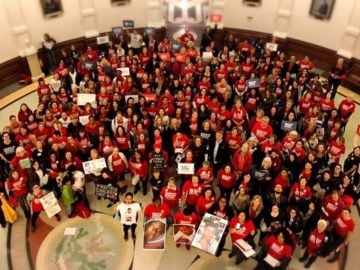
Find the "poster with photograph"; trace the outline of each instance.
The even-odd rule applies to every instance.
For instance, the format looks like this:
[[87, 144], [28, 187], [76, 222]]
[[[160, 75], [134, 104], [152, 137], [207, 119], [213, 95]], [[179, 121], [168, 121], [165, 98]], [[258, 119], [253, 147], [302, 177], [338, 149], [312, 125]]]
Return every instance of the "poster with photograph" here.
[[228, 221], [217, 216], [206, 213], [203, 218], [192, 242], [192, 246], [200, 249], [204, 251], [213, 255], [216, 253], [218, 246], [226, 228]]
[[153, 250], [160, 251], [165, 249], [166, 227], [166, 219], [164, 218], [154, 218], [147, 220], [144, 224], [144, 228], [143, 249], [146, 250]]
[[55, 193], [51, 192], [49, 193], [40, 199], [40, 201], [49, 219], [55, 215], [60, 212], [61, 212], [61, 209], [57, 199], [54, 194]]
[[191, 224], [174, 224], [173, 227], [173, 232], [174, 240], [175, 244], [186, 245], [187, 243], [187, 245], [191, 244], [192, 241], [195, 235], [196, 230], [195, 229], [195, 225]]

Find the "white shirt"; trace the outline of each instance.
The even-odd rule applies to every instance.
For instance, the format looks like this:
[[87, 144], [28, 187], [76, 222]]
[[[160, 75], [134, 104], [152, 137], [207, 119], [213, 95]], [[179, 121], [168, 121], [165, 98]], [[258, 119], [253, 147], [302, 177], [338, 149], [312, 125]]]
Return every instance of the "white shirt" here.
[[120, 220], [121, 224], [130, 225], [135, 224], [136, 222], [137, 213], [142, 210], [139, 204], [140, 203], [134, 202], [130, 204], [127, 204], [123, 202], [121, 202], [116, 208], [116, 212], [117, 210], [120, 214], [121, 218]]

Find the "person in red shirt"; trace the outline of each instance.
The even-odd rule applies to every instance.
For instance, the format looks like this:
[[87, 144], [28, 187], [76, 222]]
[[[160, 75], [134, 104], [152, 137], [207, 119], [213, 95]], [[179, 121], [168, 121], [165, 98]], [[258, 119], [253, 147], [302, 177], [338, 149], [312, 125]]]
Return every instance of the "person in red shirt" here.
[[303, 255], [299, 260], [301, 262], [306, 262], [304, 266], [305, 268], [309, 268], [313, 263], [316, 259], [320, 252], [324, 246], [328, 238], [326, 235], [326, 229], [328, 225], [327, 221], [323, 219], [319, 219], [317, 223], [317, 227], [311, 232], [307, 240], [306, 247], [305, 251]]
[[192, 33], [191, 33], [189, 28], [187, 27], [186, 27], [183, 34], [180, 36], [180, 40], [183, 46], [186, 47], [187, 47], [188, 42], [190, 41], [194, 42], [195, 40], [195, 39]]
[[26, 199], [29, 190], [28, 187], [28, 179], [25, 173], [20, 172], [16, 170], [11, 170], [8, 178], [6, 181], [6, 189], [8, 190], [9, 196], [13, 196], [15, 199], [20, 205], [23, 211], [26, 218], [30, 218], [30, 210], [29, 205]]
[[332, 141], [329, 146], [328, 152], [329, 158], [329, 164], [332, 160], [332, 162], [339, 163], [340, 158], [342, 154], [345, 154], [346, 150], [344, 145], [345, 141], [343, 137], [342, 136], [338, 136], [335, 141]]
[[179, 205], [179, 201], [181, 197], [180, 189], [176, 186], [175, 179], [174, 177], [170, 177], [168, 180], [168, 184], [165, 186], [163, 186], [160, 192], [160, 195], [162, 199], [163, 203], [167, 204], [173, 213], [175, 213]]
[[216, 198], [215, 199], [215, 194], [212, 188], [210, 187], [206, 187], [203, 191], [202, 195], [198, 198], [196, 205], [196, 210], [199, 216], [201, 217], [212, 207], [215, 202]]
[[270, 135], [272, 135], [273, 131], [272, 127], [269, 124], [270, 119], [266, 116], [262, 117], [260, 124], [259, 122], [255, 123], [255, 124], [252, 130], [251, 129], [252, 136], [255, 136], [259, 143], [259, 144], [263, 144], [264, 143], [269, 139]]
[[333, 190], [331, 194], [327, 195], [324, 199], [322, 203], [322, 208], [321, 206], [322, 214], [323, 218], [331, 222], [333, 222], [345, 207], [345, 204], [341, 197], [340, 192], [337, 190]]
[[339, 113], [342, 119], [342, 123], [344, 127], [345, 127], [350, 117], [354, 112], [356, 107], [356, 105], [353, 99], [353, 97], [354, 96], [350, 95], [341, 101], [338, 107]]
[[[293, 250], [289, 238], [287, 231], [284, 229], [279, 231], [273, 235], [271, 235], [264, 240], [264, 246], [266, 254], [279, 261], [278, 265], [275, 267], [281, 267], [278, 269], [286, 269], [286, 265], [290, 262]], [[267, 263], [264, 259], [260, 260], [255, 269], [256, 270], [275, 269]]]
[[218, 173], [218, 177], [217, 178], [219, 182], [219, 189], [220, 187], [221, 196], [225, 196], [229, 201], [231, 193], [232, 192], [236, 181], [236, 175], [234, 171], [231, 166], [231, 165], [227, 164], [229, 165], [225, 165], [224, 168], [220, 169]]
[[202, 166], [202, 167], [197, 170], [196, 175], [198, 176], [200, 181], [205, 187], [210, 186], [214, 178], [214, 174], [213, 169], [214, 168], [210, 167], [210, 163], [207, 161], [203, 161]]
[[[32, 186], [32, 193], [29, 199], [29, 201], [31, 204], [32, 214], [31, 218], [32, 232], [35, 232], [36, 230], [36, 222], [40, 214], [44, 209], [40, 201], [45, 195], [45, 194], [38, 184], [36, 184]], [[56, 217], [57, 221], [61, 221], [61, 217], [60, 217], [59, 213], [54, 216]]]
[[247, 242], [254, 248], [255, 244], [253, 238], [255, 234], [256, 230], [255, 226], [252, 220], [249, 220], [245, 212], [241, 211], [238, 215], [234, 217], [230, 220], [229, 229], [232, 242], [233, 243], [231, 253], [227, 256], [230, 258], [236, 255], [236, 260], [235, 264], [237, 265], [241, 263], [245, 258], [245, 257], [237, 246], [236, 244], [238, 240], [243, 240]]
[[311, 71], [314, 67], [314, 65], [312, 61], [311, 62], [308, 56], [304, 56], [304, 58], [303, 59], [299, 61], [299, 68], [300, 70], [307, 69], [309, 71]]
[[349, 209], [343, 209], [341, 213], [338, 216], [333, 225], [332, 234], [332, 240], [327, 246], [325, 251], [330, 252], [335, 251], [334, 256], [328, 260], [329, 264], [337, 261], [339, 257], [340, 253], [340, 246], [343, 244], [347, 245], [351, 237], [351, 236], [355, 229], [355, 224], [354, 220], [351, 216], [351, 210]]
[[131, 177], [138, 177], [138, 180], [135, 186], [134, 194], [136, 194], [140, 189], [140, 181], [142, 184], [143, 189], [143, 193], [144, 197], [147, 193], [148, 173], [148, 164], [147, 162], [140, 153], [140, 152], [136, 151], [133, 155], [131, 159], [129, 161], [129, 169], [131, 172], [133, 176]]
[[289, 201], [294, 205], [298, 206], [301, 210], [306, 209], [307, 205], [311, 198], [312, 192], [311, 194], [311, 189], [307, 184], [307, 180], [305, 177], [301, 177], [298, 182], [294, 183], [291, 188], [291, 191], [289, 197]]
[[193, 175], [191, 179], [191, 181], [186, 181], [182, 189], [182, 205], [192, 206], [196, 206], [197, 201], [201, 194], [204, 188], [204, 184], [199, 183], [199, 179], [197, 175]]
[[145, 221], [152, 218], [163, 218], [167, 219], [167, 226], [168, 226], [173, 223], [172, 222], [171, 212], [169, 206], [166, 204], [161, 202], [161, 198], [159, 196], [155, 196], [152, 200], [152, 203], [149, 204], [145, 207], [144, 214]]

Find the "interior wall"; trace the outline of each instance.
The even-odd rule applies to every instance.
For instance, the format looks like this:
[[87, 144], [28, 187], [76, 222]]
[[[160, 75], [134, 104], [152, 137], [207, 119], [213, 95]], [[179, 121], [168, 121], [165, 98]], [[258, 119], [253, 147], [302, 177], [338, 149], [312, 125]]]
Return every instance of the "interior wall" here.
[[[22, 35], [27, 36], [31, 44], [36, 48], [41, 47], [41, 41], [44, 33], [48, 33], [60, 42], [78, 37], [87, 36], [90, 32], [94, 37], [98, 33], [108, 31], [114, 26], [121, 26], [123, 19], [133, 19], [136, 27], [145, 27], [150, 24], [151, 19], [147, 11], [151, 6], [155, 9], [160, 7], [160, 0], [132, 0], [130, 4], [123, 6], [112, 6], [110, 0], [62, 0], [63, 14], [55, 18], [47, 19], [43, 17], [39, 0], [0, 0], [0, 24], [2, 29], [0, 37], [1, 44], [0, 57], [0, 63], [18, 56], [20, 50], [25, 49]], [[259, 7], [249, 7], [243, 4], [243, 0], [210, 0], [214, 7], [223, 14], [223, 27], [237, 28], [269, 33], [276, 33], [325, 47], [356, 58], [360, 59], [360, 13], [360, 0], [335, 0], [335, 5], [330, 20], [318, 20], [308, 14], [312, 0], [263, 0]], [[12, 21], [11, 17], [18, 12], [21, 19], [19, 23]]]
[[315, 18], [309, 14], [312, 0], [263, 0], [260, 6], [254, 7], [245, 6], [241, 0], [226, 0], [223, 9], [223, 23], [225, 27], [244, 29], [269, 33], [279, 33], [284, 37], [290, 37], [325, 47], [336, 51], [350, 57], [360, 58], [360, 43], [359, 38], [360, 20], [359, 11], [360, 0], [348, 0], [344, 1], [336, 0], [330, 20], [320, 20]]
[[[0, 63], [4, 62], [19, 55], [19, 50], [22, 49], [20, 44], [14, 44], [14, 36], [13, 29], [15, 25], [11, 25], [7, 10], [9, 9], [17, 10], [20, 4], [23, 22], [29, 35], [31, 44], [36, 48], [40, 48], [44, 33], [48, 33], [58, 42], [80, 37], [85, 36], [87, 31], [91, 30], [99, 33], [109, 31], [115, 26], [122, 26], [122, 21], [129, 19], [134, 20], [135, 27], [146, 27], [148, 22], [147, 17], [146, 7], [147, 0], [132, 0], [131, 3], [123, 6], [112, 6], [110, 0], [62, 0], [63, 14], [57, 17], [46, 19], [43, 16], [39, 0], [0, 0], [0, 18], [1, 32], [0, 39], [2, 48], [0, 51]], [[90, 30], [88, 17], [93, 17], [94, 23], [90, 23]], [[5, 5], [3, 1], [7, 1]]]

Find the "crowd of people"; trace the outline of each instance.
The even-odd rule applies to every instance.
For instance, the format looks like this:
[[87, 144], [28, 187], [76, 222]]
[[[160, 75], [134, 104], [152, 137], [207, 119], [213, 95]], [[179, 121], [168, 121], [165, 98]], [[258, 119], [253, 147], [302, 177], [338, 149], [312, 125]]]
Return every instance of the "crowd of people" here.
[[[337, 107], [334, 103], [337, 90], [345, 74], [343, 59], [339, 59], [330, 71], [328, 80], [322, 82], [314, 70], [314, 63], [306, 56], [299, 61], [294, 56], [268, 49], [262, 41], [246, 40], [240, 42], [230, 35], [220, 49], [213, 39], [214, 30], [207, 26], [202, 37], [200, 50], [194, 46], [194, 39], [188, 30], [174, 43], [166, 37], [159, 41], [152, 36], [143, 36], [135, 31], [117, 35], [108, 44], [93, 48], [89, 46], [84, 53], [74, 46], [57, 54], [59, 62], [49, 83], [40, 78], [37, 90], [39, 102], [34, 111], [25, 103], [21, 104], [18, 114], [9, 116], [9, 124], [3, 128], [0, 147], [1, 165], [1, 191], [8, 198], [14, 198], [29, 219], [32, 212], [32, 227], [36, 229], [36, 220], [42, 209], [38, 199], [51, 190], [65, 204], [67, 216], [71, 217], [77, 204], [89, 206], [86, 191], [86, 182], [109, 184], [118, 189], [119, 195], [108, 203], [120, 214], [127, 240], [129, 228], [134, 239], [138, 213], [142, 209], [134, 200], [130, 185], [134, 185], [134, 195], [141, 190], [144, 196], [154, 196], [153, 202], [145, 212], [147, 218], [160, 217], [167, 218], [168, 224], [193, 224], [197, 227], [203, 215], [209, 213], [230, 221], [215, 253], [219, 257], [229, 233], [234, 246], [229, 257], [236, 256], [236, 265], [246, 259], [234, 244], [239, 239], [245, 240], [255, 248], [256, 244], [262, 247], [257, 257], [259, 261], [258, 270], [271, 266], [263, 260], [269, 254], [278, 261], [280, 267], [286, 267], [297, 245], [305, 249], [301, 259], [308, 268], [319, 255], [326, 256], [331, 252], [335, 252], [330, 262], [337, 260], [341, 246], [347, 244], [355, 226], [349, 207], [358, 200], [360, 148], [357, 144], [347, 157], [343, 157], [346, 151], [343, 134], [356, 105], [351, 96], [343, 98]], [[82, 162], [106, 158], [107, 168], [85, 175]], [[192, 174], [179, 174], [176, 167], [178, 163], [195, 164]], [[78, 105], [80, 94], [95, 94], [95, 102]], [[6, 227], [4, 215], [0, 210], [1, 226]], [[360, 137], [360, 124], [355, 135]], [[131, 174], [131, 184], [125, 175]], [[127, 67], [130, 74], [122, 74]]]

